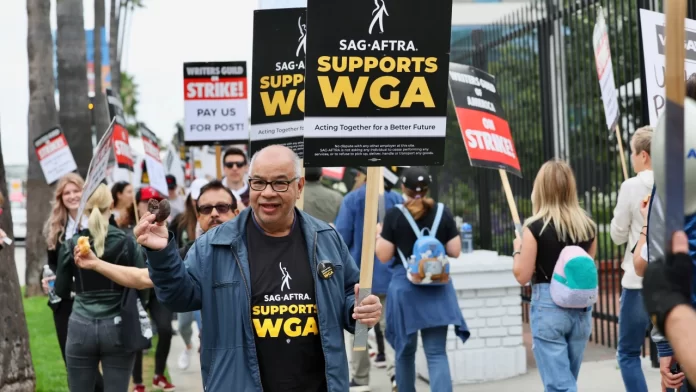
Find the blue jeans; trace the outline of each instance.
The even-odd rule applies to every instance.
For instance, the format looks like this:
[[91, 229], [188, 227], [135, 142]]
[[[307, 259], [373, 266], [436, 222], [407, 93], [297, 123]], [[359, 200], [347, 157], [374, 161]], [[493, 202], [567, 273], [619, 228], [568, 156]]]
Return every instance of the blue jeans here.
[[191, 340], [193, 332], [192, 328], [192, 324], [194, 320], [196, 321], [199, 331], [202, 331], [202, 324], [201, 320], [200, 311], [193, 311], [195, 312], [178, 313], [178, 326], [179, 332], [182, 338], [187, 346], [191, 346]]
[[86, 318], [73, 312], [70, 317], [68, 325], [68, 333], [66, 347], [66, 354], [68, 381], [71, 391], [94, 391], [99, 374], [99, 365], [102, 364], [104, 392], [127, 392], [129, 384], [130, 375], [134, 365], [135, 353], [127, 352], [122, 344], [121, 335], [122, 326], [116, 323], [116, 319], [106, 319], [102, 320]]
[[[452, 392], [452, 383], [446, 351], [446, 342], [448, 330], [448, 326], [444, 326], [420, 330], [423, 348], [427, 360], [430, 390], [440, 392]], [[416, 392], [415, 385], [416, 380], [415, 359], [417, 344], [418, 334], [414, 334], [410, 337], [401, 357], [396, 359], [395, 377], [397, 386], [399, 392]]]
[[624, 384], [627, 391], [636, 392], [648, 392], [648, 389], [641, 365], [641, 348], [645, 342], [647, 328], [650, 326], [649, 318], [644, 308], [641, 289], [623, 289], [620, 302], [619, 325], [618, 352], [618, 360]]
[[532, 349], [544, 386], [545, 392], [577, 392], [577, 380], [585, 349], [591, 333], [591, 308], [583, 309], [568, 309], [559, 307], [552, 301], [549, 290], [549, 284], [534, 284], [532, 291], [531, 314], [531, 326], [533, 341]]

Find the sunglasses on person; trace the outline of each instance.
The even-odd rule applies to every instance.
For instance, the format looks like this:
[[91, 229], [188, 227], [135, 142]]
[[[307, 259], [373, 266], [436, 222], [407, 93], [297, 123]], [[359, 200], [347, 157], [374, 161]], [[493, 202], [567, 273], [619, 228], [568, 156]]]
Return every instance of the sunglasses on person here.
[[235, 167], [235, 166], [238, 168], [244, 168], [242, 167], [246, 166], [246, 161], [226, 161], [225, 163], [224, 161], [224, 166], [229, 169], [231, 169]]
[[285, 192], [288, 190], [291, 183], [300, 178], [296, 177], [288, 180], [282, 180], [266, 181], [262, 179], [256, 178], [249, 178], [249, 185], [252, 190], [257, 191], [264, 191], [269, 184], [275, 192]]
[[199, 205], [197, 208], [198, 212], [203, 215], [211, 215], [213, 208], [220, 214], [225, 214], [232, 210], [236, 209], [236, 205], [232, 204], [224, 204], [220, 204], [212, 205]]

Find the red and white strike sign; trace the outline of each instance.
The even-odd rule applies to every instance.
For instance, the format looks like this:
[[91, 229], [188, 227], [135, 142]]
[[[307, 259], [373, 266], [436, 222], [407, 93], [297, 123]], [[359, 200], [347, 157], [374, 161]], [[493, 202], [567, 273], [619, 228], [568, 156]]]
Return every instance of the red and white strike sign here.
[[47, 183], [51, 185], [66, 174], [77, 170], [77, 166], [65, 136], [60, 129], [56, 127], [45, 133], [36, 139], [34, 141], [35, 150]]

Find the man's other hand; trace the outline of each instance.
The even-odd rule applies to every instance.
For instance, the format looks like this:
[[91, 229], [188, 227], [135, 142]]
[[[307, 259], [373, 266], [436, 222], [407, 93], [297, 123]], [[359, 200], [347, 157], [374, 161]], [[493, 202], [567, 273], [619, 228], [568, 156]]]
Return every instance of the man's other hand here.
[[682, 230], [673, 234], [672, 252], [667, 257], [666, 261], [662, 259], [649, 263], [644, 274], [643, 287], [643, 294], [644, 304], [652, 322], [664, 336], [665, 333], [665, 321], [670, 311], [680, 304], [691, 305], [693, 263], [689, 255], [688, 239]]
[[374, 295], [369, 295], [359, 304], [357, 304], [359, 296], [359, 284], [355, 284], [355, 296], [356, 304], [354, 308], [353, 318], [369, 328], [371, 328], [379, 322], [382, 312], [382, 306], [378, 297]]
[[155, 251], [163, 249], [167, 246], [168, 240], [168, 230], [164, 222], [155, 223], [155, 215], [148, 212], [140, 219], [140, 221], [134, 230], [134, 233], [138, 243], [143, 246]]

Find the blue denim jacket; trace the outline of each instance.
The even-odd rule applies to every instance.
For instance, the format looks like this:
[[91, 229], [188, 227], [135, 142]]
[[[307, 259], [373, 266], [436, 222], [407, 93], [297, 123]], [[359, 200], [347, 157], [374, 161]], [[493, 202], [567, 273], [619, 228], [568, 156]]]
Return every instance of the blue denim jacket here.
[[[664, 215], [659, 198], [656, 193], [656, 188], [653, 186], [652, 196], [647, 218], [648, 220], [647, 242], [648, 246], [648, 262], [652, 261], [664, 255], [664, 251], [663, 247], [664, 241]], [[693, 281], [694, 286], [692, 289], [692, 306], [696, 307], [696, 215], [685, 216], [684, 230], [688, 238], [689, 244], [689, 253], [695, 266], [693, 272], [694, 276]], [[668, 357], [673, 356], [673, 351], [669, 343], [663, 335], [659, 333], [654, 326], [651, 334], [651, 338], [656, 344], [659, 357]]]
[[[246, 226], [252, 208], [247, 208], [236, 218], [206, 233], [196, 241], [182, 262], [171, 232], [169, 244], [161, 251], [147, 251], [149, 273], [154, 284], [157, 298], [174, 313], [201, 310], [204, 328], [202, 335], [201, 370], [205, 392], [232, 391], [262, 391], [261, 381], [251, 318], [251, 288], [246, 236]], [[359, 281], [359, 271], [340, 236], [332, 227], [296, 209], [310, 258], [309, 262], [315, 282], [319, 329], [325, 359], [327, 384], [329, 392], [349, 392], [349, 373], [344, 341], [343, 330], [354, 333], [355, 320], [351, 319], [355, 300], [354, 285]], [[318, 263], [325, 260], [332, 261], [336, 273], [329, 279], [318, 279], [316, 268]]]
[[[353, 258], [360, 268], [363, 237], [364, 215], [366, 191], [366, 186], [364, 185], [359, 188], [348, 193], [344, 198], [335, 222], [336, 228], [343, 238], [348, 247]], [[390, 269], [393, 263], [393, 259], [388, 262], [383, 264], [375, 257], [373, 272], [372, 294], [386, 294], [392, 277], [392, 272]], [[387, 211], [392, 208], [397, 204], [403, 203], [403, 197], [395, 192], [384, 191], [385, 207]]]

